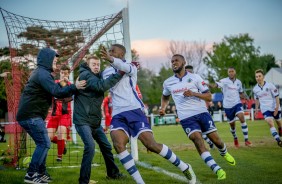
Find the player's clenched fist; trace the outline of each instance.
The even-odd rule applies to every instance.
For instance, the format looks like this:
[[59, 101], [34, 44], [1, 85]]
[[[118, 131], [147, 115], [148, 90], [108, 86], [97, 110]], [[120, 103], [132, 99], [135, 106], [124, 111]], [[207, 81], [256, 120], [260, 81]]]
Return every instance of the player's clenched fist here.
[[159, 114], [160, 116], [164, 116], [166, 113], [165, 114], [165, 109], [159, 109]]

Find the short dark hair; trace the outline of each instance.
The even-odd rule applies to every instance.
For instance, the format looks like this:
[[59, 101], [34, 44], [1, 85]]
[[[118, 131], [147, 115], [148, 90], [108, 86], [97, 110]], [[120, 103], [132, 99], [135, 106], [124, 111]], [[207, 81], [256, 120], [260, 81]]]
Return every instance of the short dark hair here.
[[185, 62], [185, 59], [183, 55], [179, 54], [175, 54], [171, 57], [175, 57], [176, 56], [181, 57]]
[[257, 73], [262, 73], [260, 74], [264, 75], [264, 73], [262, 69], [258, 69], [255, 71], [255, 75]]
[[119, 48], [124, 52], [124, 55], [126, 53], [126, 49], [123, 45], [119, 44], [113, 44], [111, 45]]
[[70, 67], [69, 66], [64, 64], [64, 65], [61, 66], [60, 70], [68, 70], [70, 73]]
[[235, 67], [231, 66], [227, 68], [230, 69], [234, 69], [236, 71]]
[[187, 65], [186, 64], [185, 69], [192, 69], [193, 71], [193, 66], [191, 65]]

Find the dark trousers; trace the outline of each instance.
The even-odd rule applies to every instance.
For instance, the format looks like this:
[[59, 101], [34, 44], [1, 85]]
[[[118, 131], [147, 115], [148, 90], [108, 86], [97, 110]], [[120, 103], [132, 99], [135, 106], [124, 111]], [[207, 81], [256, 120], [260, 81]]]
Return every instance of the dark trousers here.
[[75, 125], [75, 127], [82, 140], [84, 144], [84, 150], [83, 157], [81, 165], [79, 183], [82, 184], [88, 184], [90, 179], [91, 171], [91, 167], [92, 161], [94, 157], [95, 151], [95, 144], [94, 140], [97, 142], [104, 158], [107, 170], [107, 175], [111, 177], [119, 173], [119, 169], [118, 168], [115, 164], [113, 155], [111, 151], [112, 151], [112, 147], [107, 138], [101, 126], [98, 128], [93, 128], [88, 125]]

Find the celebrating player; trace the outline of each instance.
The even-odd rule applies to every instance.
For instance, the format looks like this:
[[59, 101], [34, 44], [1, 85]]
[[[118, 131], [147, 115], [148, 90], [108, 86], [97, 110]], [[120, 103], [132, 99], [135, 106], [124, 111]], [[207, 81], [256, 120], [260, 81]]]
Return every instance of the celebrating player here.
[[[57, 144], [57, 161], [60, 162], [62, 161], [62, 154], [66, 154], [67, 150], [65, 146], [66, 145], [67, 135], [68, 130], [70, 130], [71, 126], [71, 106], [70, 102], [72, 99], [72, 97], [68, 97], [70, 98], [65, 98], [61, 99], [57, 98], [53, 98], [51, 117], [48, 122], [47, 126], [48, 132], [48, 134], [50, 138], [53, 143]], [[69, 81], [70, 69], [68, 66], [64, 65], [60, 68], [60, 79], [54, 81], [58, 83], [63, 87], [67, 85], [69, 86], [71, 84]], [[54, 134], [57, 132], [57, 135]]]
[[[264, 116], [265, 120], [269, 125], [270, 127], [270, 131], [272, 135], [277, 142], [280, 147], [282, 147], [282, 142], [279, 136], [281, 136], [282, 136], [282, 132], [281, 113], [281, 109], [279, 101], [279, 96], [277, 88], [271, 83], [264, 81], [264, 75], [263, 70], [259, 69], [255, 71], [255, 76], [257, 83], [257, 85], [253, 88], [253, 92], [256, 100], [255, 107], [255, 112], [257, 116], [259, 104], [262, 112]], [[276, 128], [275, 129], [273, 118], [276, 122], [278, 126], [279, 134], [278, 136], [278, 134]]]
[[197, 150], [201, 157], [204, 161], [212, 170], [217, 176], [219, 180], [225, 179], [226, 175], [225, 171], [215, 162], [210, 153], [205, 146], [202, 136], [202, 134], [207, 135], [210, 140], [215, 144], [218, 149], [220, 153], [230, 165], [235, 165], [235, 160], [227, 151], [226, 145], [221, 140], [217, 133], [217, 130], [211, 116], [208, 112], [206, 106], [205, 101], [211, 101], [211, 94], [207, 86], [199, 75], [195, 74], [185, 71], [184, 67], [186, 62], [183, 56], [179, 54], [175, 54], [171, 60], [172, 71], [176, 74], [164, 81], [163, 88], [163, 94], [161, 100], [161, 107], [159, 113], [162, 117], [165, 113], [166, 106], [169, 104], [169, 97], [172, 96], [176, 106], [178, 116], [180, 120], [182, 127], [190, 140], [192, 140]]
[[247, 146], [251, 146], [252, 144], [248, 139], [248, 127], [245, 119], [244, 114], [242, 103], [241, 104], [240, 98], [243, 98], [248, 100], [248, 98], [243, 91], [242, 84], [240, 80], [236, 78], [236, 72], [235, 68], [229, 66], [228, 71], [228, 76], [229, 77], [221, 79], [218, 83], [217, 81], [216, 84], [210, 85], [209, 86], [214, 88], [219, 86], [222, 90], [223, 94], [223, 105], [230, 127], [230, 131], [232, 134], [234, 138], [234, 143], [235, 147], [239, 148], [239, 143], [238, 138], [236, 134], [236, 128], [235, 121], [236, 116], [238, 117], [241, 123], [241, 126], [245, 141], [245, 145]]
[[139, 139], [147, 149], [162, 156], [180, 169], [189, 181], [189, 183], [196, 183], [196, 177], [190, 165], [185, 163], [178, 158], [166, 145], [155, 142], [151, 128], [143, 111], [144, 105], [138, 97], [135, 87], [137, 82], [137, 69], [135, 65], [126, 62], [124, 58], [126, 51], [125, 47], [119, 44], [115, 44], [110, 47], [109, 54], [104, 48], [101, 53], [102, 58], [110, 62], [112, 66], [106, 69], [103, 73], [105, 78], [109, 75], [116, 72], [119, 70], [125, 71], [126, 74], [123, 77], [120, 82], [110, 89], [113, 101], [113, 115], [111, 125], [111, 136], [115, 149], [118, 154], [118, 157], [125, 168], [138, 184], [145, 184], [137, 168], [131, 155], [126, 149], [126, 145], [129, 141], [129, 137], [131, 136]]

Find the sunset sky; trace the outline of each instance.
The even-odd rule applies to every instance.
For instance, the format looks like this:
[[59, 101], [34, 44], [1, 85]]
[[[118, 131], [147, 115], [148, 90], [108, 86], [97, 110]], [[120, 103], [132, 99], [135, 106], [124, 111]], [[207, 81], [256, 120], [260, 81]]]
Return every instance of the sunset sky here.
[[[215, 42], [220, 42], [224, 36], [237, 35], [240, 33], [248, 33], [254, 38], [256, 47], [260, 46], [262, 54], [267, 53], [275, 54], [276, 60], [282, 60], [282, 1], [278, 0], [178, 0], [129, 0], [130, 32], [131, 42], [131, 46], [138, 51], [143, 66], [152, 68], [168, 61], [166, 54], [167, 47], [170, 40], [203, 41], [210, 45]], [[16, 14], [34, 18], [52, 20], [79, 20], [98, 17], [118, 12], [126, 6], [126, 0], [50, 0], [46, 1], [40, 0], [0, 0], [0, 7]], [[0, 24], [0, 47], [8, 46], [8, 41], [3, 21], [1, 17]]]

